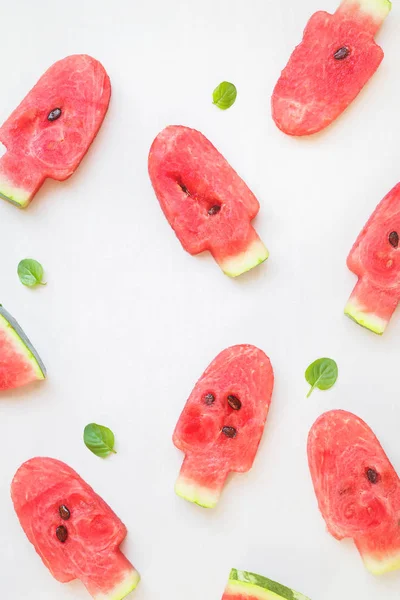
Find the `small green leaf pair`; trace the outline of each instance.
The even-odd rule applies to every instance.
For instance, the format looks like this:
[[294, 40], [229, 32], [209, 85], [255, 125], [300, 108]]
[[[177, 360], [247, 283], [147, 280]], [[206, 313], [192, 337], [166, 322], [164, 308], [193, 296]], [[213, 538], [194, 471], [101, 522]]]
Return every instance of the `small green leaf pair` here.
[[37, 261], [33, 259], [24, 259], [19, 262], [17, 271], [20, 280], [22, 284], [29, 287], [33, 287], [37, 285], [47, 285], [43, 281], [43, 277], [44, 273], [42, 265]]
[[322, 358], [313, 362], [307, 369], [305, 373], [305, 377], [307, 381], [311, 386], [311, 387], [307, 395], [307, 399], [316, 388], [323, 390], [330, 389], [335, 383], [338, 377], [338, 368], [337, 364], [333, 359], [327, 358]]
[[83, 439], [85, 444], [89, 450], [97, 456], [104, 458], [112, 453], [117, 454], [114, 449], [115, 439], [114, 433], [107, 427], [94, 423], [90, 423], [85, 427]]

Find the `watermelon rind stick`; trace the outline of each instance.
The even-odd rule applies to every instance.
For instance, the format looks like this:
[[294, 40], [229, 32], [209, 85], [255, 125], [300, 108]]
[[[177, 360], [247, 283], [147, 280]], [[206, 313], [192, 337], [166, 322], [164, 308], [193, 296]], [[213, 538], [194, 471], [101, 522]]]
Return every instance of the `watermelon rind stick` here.
[[216, 469], [212, 464], [208, 464], [204, 455], [197, 457], [191, 455], [186, 457], [182, 465], [178, 479], [175, 486], [175, 493], [184, 499], [205, 508], [214, 508], [217, 504], [219, 500], [228, 475], [228, 470], [223, 470], [219, 465]]
[[30, 202], [43, 183], [45, 179], [44, 175], [37, 169], [37, 166], [30, 162], [29, 158], [15, 155], [10, 152], [6, 152], [0, 160], [0, 197], [21, 208], [25, 208]]
[[357, 548], [362, 558], [365, 568], [372, 574], [376, 576], [383, 575], [400, 569], [400, 552], [387, 553], [383, 556], [374, 554], [373, 542], [371, 545], [371, 539], [367, 536], [364, 538], [360, 537], [354, 540]]
[[[105, 569], [106, 578], [112, 578], [113, 570], [118, 577], [118, 581], [113, 588], [106, 591], [104, 589], [104, 581], [99, 581], [98, 584], [93, 579], [93, 575], [86, 581], [82, 578], [82, 583], [84, 584], [94, 600], [122, 600], [134, 590], [135, 590], [140, 581], [140, 575], [122, 553], [122, 552], [110, 555], [109, 560]], [[121, 574], [125, 572], [123, 576]]]
[[392, 294], [374, 286], [373, 283], [364, 278], [360, 278], [353, 291], [345, 308], [344, 314], [363, 327], [381, 336], [385, 331], [392, 315], [397, 307], [398, 301]]
[[375, 34], [379, 30], [392, 8], [392, 3], [388, 0], [342, 0], [341, 4], [337, 12], [339, 13], [345, 11], [348, 16], [350, 10], [354, 5], [354, 11], [365, 13], [366, 17], [368, 17], [365, 27]]
[[249, 572], [232, 569], [230, 575], [222, 600], [233, 600], [237, 598], [241, 600], [245, 598], [260, 600], [310, 600], [308, 597], [285, 586], [269, 579]]
[[269, 256], [269, 252], [262, 241], [254, 229], [250, 225], [248, 239], [248, 244], [246, 248], [247, 241], [243, 243], [244, 249], [236, 255], [231, 256], [221, 255], [221, 257], [217, 251], [212, 252], [215, 259], [226, 276], [227, 275], [233, 278], [237, 277], [244, 273], [249, 271], [260, 264], [267, 260]]

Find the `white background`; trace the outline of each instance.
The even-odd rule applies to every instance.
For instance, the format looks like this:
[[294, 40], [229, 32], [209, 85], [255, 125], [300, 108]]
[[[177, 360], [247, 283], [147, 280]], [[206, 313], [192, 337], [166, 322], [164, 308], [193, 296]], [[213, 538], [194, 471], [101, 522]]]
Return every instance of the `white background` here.
[[[64, 184], [47, 181], [25, 213], [4, 202], [0, 206], [1, 303], [20, 321], [48, 367], [48, 381], [1, 397], [0, 560], [0, 595], [15, 600], [83, 600], [89, 596], [79, 581], [64, 586], [53, 580], [20, 529], [9, 496], [10, 481], [21, 462], [38, 454], [60, 458], [76, 469], [115, 510], [130, 529], [123, 549], [141, 573], [143, 580], [133, 596], [138, 600], [220, 600], [231, 567], [248, 569], [281, 581], [317, 600], [398, 599], [400, 572], [376, 578], [367, 573], [352, 542], [337, 542], [327, 534], [315, 500], [306, 459], [306, 439], [309, 428], [319, 413], [332, 408], [347, 408], [365, 419], [375, 431], [395, 466], [400, 472], [399, 312], [381, 339], [343, 317], [343, 308], [356, 281], [345, 265], [347, 252], [376, 204], [400, 180], [400, 56], [399, 49], [400, 7], [395, 5], [378, 38], [387, 55], [377, 74], [350, 109], [328, 131], [308, 139], [291, 139], [280, 132], [271, 120], [269, 96], [310, 15], [318, 9], [335, 10], [336, 0], [168, 0], [68, 0], [67, 4], [40, 0], [2, 1], [0, 121], [4, 120], [48, 66], [68, 54], [87, 52], [103, 62], [112, 80], [113, 97], [107, 118], [90, 152], [74, 176]], [[182, 124], [198, 128], [214, 143], [255, 192], [262, 206], [254, 224], [271, 252], [268, 263], [234, 281], [224, 276], [210, 256], [192, 257], [182, 250], [160, 209], [147, 176], [147, 154], [154, 137], [167, 124]], [[174, 426], [196, 380], [218, 352], [233, 343], [255, 343], [271, 357], [277, 380], [266, 430], [254, 468], [249, 474], [232, 476], [217, 508], [209, 512], [175, 497], [173, 487], [183, 458], [170, 441]], [[307, 401], [304, 370], [313, 359], [326, 355], [337, 359], [341, 377], [330, 392], [315, 392]], [[82, 444], [82, 428], [93, 420], [115, 430], [118, 454], [103, 462]], [[44, 264], [48, 286], [31, 291], [20, 284], [15, 270], [20, 259], [33, 256]], [[237, 103], [225, 114], [211, 104], [212, 89], [222, 80], [234, 81], [238, 89]]]

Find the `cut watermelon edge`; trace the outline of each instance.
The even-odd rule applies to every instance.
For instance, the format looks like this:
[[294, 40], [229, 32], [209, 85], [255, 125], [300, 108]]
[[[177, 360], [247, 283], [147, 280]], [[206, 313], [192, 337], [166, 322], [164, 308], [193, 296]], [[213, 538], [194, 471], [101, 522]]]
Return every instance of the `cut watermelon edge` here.
[[220, 491], [211, 489], [201, 485], [180, 475], [175, 485], [175, 493], [180, 497], [201, 507], [210, 509], [215, 507], [217, 505], [220, 495]]
[[4, 308], [1, 304], [0, 307], [0, 326], [7, 334], [8, 338], [13, 344], [17, 351], [23, 354], [32, 365], [38, 380], [44, 380], [46, 377], [46, 369], [40, 357], [31, 342], [17, 322]]
[[381, 336], [385, 331], [388, 324], [388, 321], [384, 319], [373, 313], [365, 312], [362, 306], [356, 303], [349, 301], [346, 306], [344, 311], [345, 315], [363, 327]]
[[93, 596], [94, 600], [122, 600], [130, 593], [135, 590], [140, 581], [140, 576], [136, 569], [132, 568], [123, 581], [118, 583], [113, 589], [106, 593], [96, 594]]
[[31, 192], [14, 186], [10, 182], [4, 181], [0, 181], [0, 197], [5, 200], [21, 208], [25, 208], [30, 202], [31, 196]]
[[225, 591], [225, 595], [235, 597], [233, 596], [257, 598], [257, 600], [275, 600], [279, 598], [285, 600], [310, 600], [306, 596], [274, 581], [261, 576], [243, 571], [232, 569]]
[[269, 252], [261, 240], [258, 238], [250, 244], [248, 248], [244, 251], [235, 256], [230, 256], [226, 258], [222, 259], [215, 258], [223, 272], [228, 276], [234, 278], [250, 270], [267, 260], [269, 256]]
[[361, 10], [373, 18], [382, 23], [386, 18], [390, 12], [392, 8], [392, 4], [390, 0], [342, 0], [342, 6], [346, 7], [352, 4], [359, 6]]
[[361, 555], [366, 568], [371, 574], [376, 575], [381, 575], [393, 571], [400, 569], [400, 553], [393, 555], [384, 559], [375, 558], [374, 556], [365, 553]]

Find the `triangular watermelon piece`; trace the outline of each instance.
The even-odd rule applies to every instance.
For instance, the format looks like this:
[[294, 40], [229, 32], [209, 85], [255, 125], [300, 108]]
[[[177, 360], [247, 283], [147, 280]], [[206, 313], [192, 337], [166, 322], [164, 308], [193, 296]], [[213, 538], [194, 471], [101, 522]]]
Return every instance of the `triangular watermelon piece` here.
[[38, 354], [20, 326], [12, 316], [0, 305], [0, 390], [6, 390], [23, 386], [37, 380], [43, 380], [46, 376], [46, 369]]

